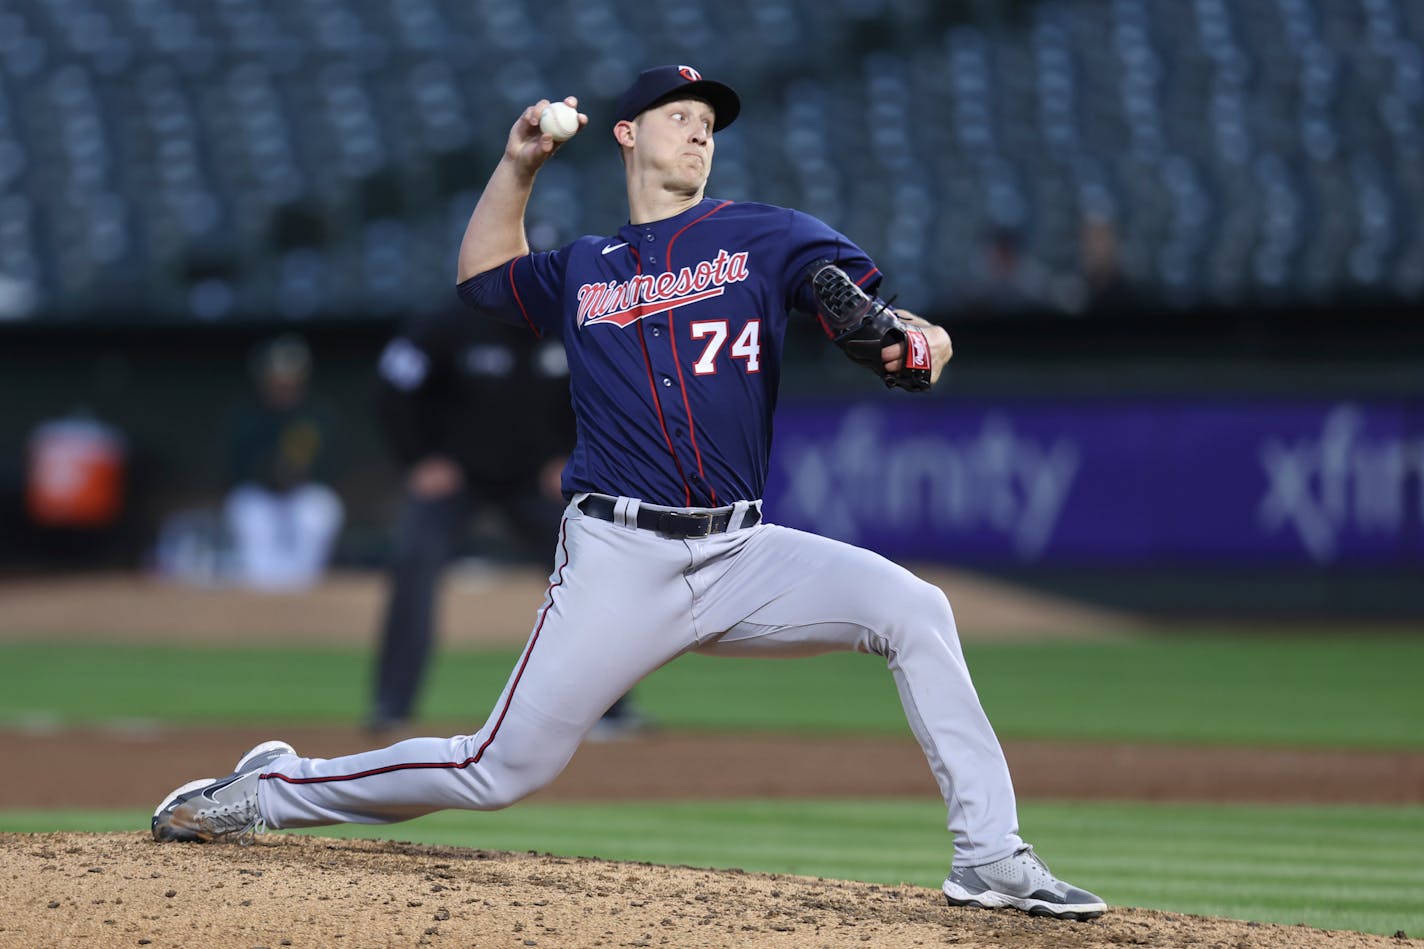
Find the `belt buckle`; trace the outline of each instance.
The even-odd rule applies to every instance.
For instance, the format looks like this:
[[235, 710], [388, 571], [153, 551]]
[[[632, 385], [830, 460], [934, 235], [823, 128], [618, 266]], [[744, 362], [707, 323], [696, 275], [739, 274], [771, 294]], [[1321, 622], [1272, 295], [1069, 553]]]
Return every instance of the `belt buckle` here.
[[660, 532], [688, 537], [704, 537], [710, 535], [713, 518], [711, 514], [699, 514], [688, 512], [667, 511], [662, 513], [660, 517]]

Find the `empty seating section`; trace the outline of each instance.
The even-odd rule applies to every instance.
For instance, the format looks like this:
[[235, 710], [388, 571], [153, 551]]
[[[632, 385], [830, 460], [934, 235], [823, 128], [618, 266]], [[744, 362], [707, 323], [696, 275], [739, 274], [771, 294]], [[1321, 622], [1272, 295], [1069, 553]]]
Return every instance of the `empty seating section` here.
[[904, 303], [946, 313], [974, 307], [1076, 313], [1099, 304], [1094, 272], [1116, 269], [1144, 310], [1424, 298], [1424, 4], [1406, 0], [1061, 0], [998, 3], [879, 0], [12, 0], [0, 6], [0, 318], [199, 319], [378, 317], [450, 302], [458, 236], [518, 108], [542, 96], [580, 95], [595, 124], [543, 172], [530, 209], [530, 241], [539, 248], [616, 227], [626, 214], [616, 151], [606, 130], [614, 97], [643, 65], [685, 61], [740, 87], [747, 101], [742, 120], [721, 135], [712, 194], [798, 206], [846, 231], [877, 255]]

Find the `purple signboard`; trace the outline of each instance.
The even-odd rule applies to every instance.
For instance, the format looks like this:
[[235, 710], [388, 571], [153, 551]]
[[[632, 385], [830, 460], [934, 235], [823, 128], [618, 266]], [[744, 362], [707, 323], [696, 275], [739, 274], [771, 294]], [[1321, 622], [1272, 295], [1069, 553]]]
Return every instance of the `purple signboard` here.
[[1023, 401], [993, 404], [905, 399], [854, 403], [785, 403], [779, 408], [766, 506], [770, 520], [858, 543], [896, 558], [991, 564], [1424, 564], [1424, 410], [1410, 403], [1166, 400], [1139, 403]]

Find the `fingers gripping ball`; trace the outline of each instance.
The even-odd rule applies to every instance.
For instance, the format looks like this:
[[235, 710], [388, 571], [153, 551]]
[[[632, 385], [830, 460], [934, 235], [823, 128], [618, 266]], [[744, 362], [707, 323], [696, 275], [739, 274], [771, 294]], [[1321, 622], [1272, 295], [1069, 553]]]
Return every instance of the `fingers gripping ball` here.
[[579, 121], [577, 111], [565, 103], [560, 101], [552, 103], [543, 110], [540, 116], [540, 125], [541, 131], [551, 136], [555, 142], [563, 142], [573, 137], [579, 129]]

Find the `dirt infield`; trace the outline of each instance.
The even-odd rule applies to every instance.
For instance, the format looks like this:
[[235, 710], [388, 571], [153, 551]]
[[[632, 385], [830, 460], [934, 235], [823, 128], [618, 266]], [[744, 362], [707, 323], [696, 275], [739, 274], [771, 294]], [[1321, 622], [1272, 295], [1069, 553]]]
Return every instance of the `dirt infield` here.
[[[262, 594], [243, 590], [178, 586], [139, 574], [115, 573], [0, 580], [0, 642], [35, 638], [156, 643], [339, 644], [370, 646], [383, 606], [386, 579], [377, 572], [338, 572], [314, 589], [294, 594]], [[961, 637], [967, 640], [1103, 639], [1132, 635], [1152, 625], [1146, 619], [1017, 588], [982, 576], [935, 567], [920, 567], [914, 572], [945, 590], [953, 603]], [[526, 640], [549, 580], [546, 573], [533, 568], [496, 569], [469, 563], [451, 570], [442, 592], [440, 633], [444, 645], [517, 644]]]
[[[691, 733], [654, 734], [626, 741], [584, 744], [564, 773], [532, 799], [554, 801], [753, 798], [921, 797], [932, 801], [939, 796], [920, 749], [911, 739]], [[1147, 800], [1325, 803], [1424, 803], [1424, 753], [1323, 751], [1007, 741], [1005, 747], [1020, 799]], [[331, 757], [367, 750], [400, 735], [377, 740], [352, 728], [291, 727], [278, 729], [234, 728], [166, 730], [131, 728], [25, 732], [0, 730], [0, 757], [25, 779], [0, 781], [0, 808], [149, 807], [175, 786], [195, 776], [225, 773], [241, 751], [276, 735], [311, 757]], [[428, 733], [457, 734], [456, 728]]]
[[795, 949], [850, 949], [952, 945], [964, 949], [1116, 949], [1125, 945], [1214, 949], [1357, 949], [1424, 945], [1419, 941], [1120, 908], [1085, 923], [1052, 921], [1011, 913], [949, 908], [934, 889], [578, 859], [378, 842], [268, 835], [253, 846], [155, 844], [141, 833], [0, 835], [0, 897], [8, 910], [0, 920], [0, 946], [278, 947], [450, 946], [455, 947], [635, 947]]

